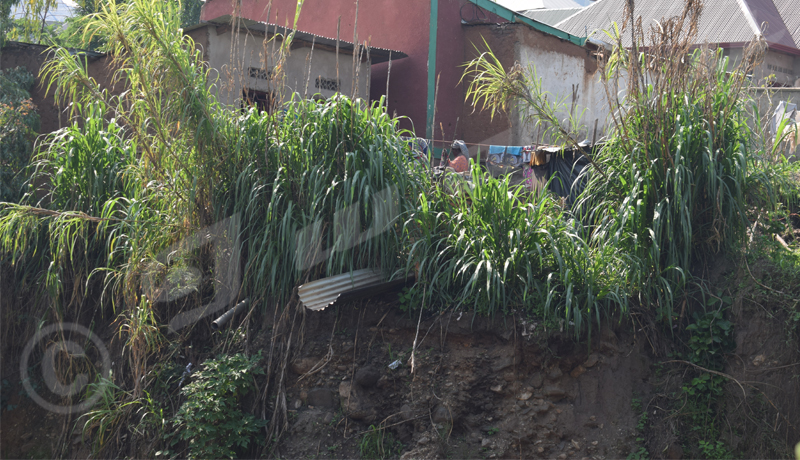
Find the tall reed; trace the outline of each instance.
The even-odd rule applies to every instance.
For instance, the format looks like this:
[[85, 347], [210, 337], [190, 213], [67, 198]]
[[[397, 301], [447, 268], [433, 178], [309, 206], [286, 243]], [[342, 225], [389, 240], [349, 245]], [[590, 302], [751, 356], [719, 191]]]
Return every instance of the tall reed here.
[[[592, 226], [592, 245], [611, 244], [641, 259], [644, 270], [630, 272], [631, 283], [640, 293], [639, 302], [655, 308], [662, 319], [671, 321], [672, 305], [681, 298], [683, 288], [691, 275], [693, 264], [723, 249], [734, 247], [743, 235], [745, 227], [745, 190], [749, 160], [753, 155], [747, 115], [747, 76], [763, 52], [759, 42], [748, 47], [742, 61], [732, 67], [720, 51], [693, 49], [703, 2], [689, 1], [681, 17], [672, 18], [650, 29], [646, 39], [644, 28], [628, 16], [627, 25], [635, 40], [633, 49], [623, 47], [622, 32], [615, 37], [616, 45], [604, 66], [602, 76], [609, 91], [614, 124], [607, 141], [594, 160], [608, 173], [606, 178], [592, 174], [578, 207], [586, 213], [582, 218]], [[611, 98], [618, 86], [624, 87], [624, 98]]]

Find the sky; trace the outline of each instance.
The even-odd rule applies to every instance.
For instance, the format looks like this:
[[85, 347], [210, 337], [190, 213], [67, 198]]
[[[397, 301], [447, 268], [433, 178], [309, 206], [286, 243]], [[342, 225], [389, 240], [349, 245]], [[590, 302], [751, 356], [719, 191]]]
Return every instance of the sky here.
[[[67, 17], [71, 17], [73, 15], [72, 11], [79, 6], [72, 0], [58, 0], [58, 5], [56, 9], [48, 12], [46, 22], [63, 22]], [[23, 7], [24, 1], [22, 1], [13, 8], [11, 16], [14, 18], [18, 18], [22, 17], [24, 11]]]

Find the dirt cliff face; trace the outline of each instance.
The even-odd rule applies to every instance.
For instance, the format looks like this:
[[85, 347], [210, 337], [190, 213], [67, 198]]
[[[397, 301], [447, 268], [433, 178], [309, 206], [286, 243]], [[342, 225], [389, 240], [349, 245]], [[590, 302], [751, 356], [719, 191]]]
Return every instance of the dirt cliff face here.
[[[596, 333], [591, 347], [557, 335], [544, 342], [544, 325], [517, 318], [498, 319], [493, 322], [466, 314], [448, 313], [417, 322], [390, 305], [373, 303], [307, 313], [307, 340], [291, 364], [290, 381], [286, 389], [290, 423], [289, 431], [280, 449], [282, 457], [359, 457], [363, 443], [370, 444], [372, 432], [384, 435], [384, 446], [402, 458], [625, 457], [635, 448], [637, 416], [630, 405], [633, 398], [646, 398], [652, 393], [649, 378], [651, 361], [641, 339], [606, 327]], [[411, 350], [416, 338], [417, 346], [412, 359]]]
[[[558, 321], [550, 321], [547, 331], [544, 323], [519, 316], [489, 319], [456, 312], [417, 317], [402, 313], [391, 295], [381, 301], [337, 306], [321, 312], [305, 312], [305, 339], [289, 366], [286, 396], [289, 418], [288, 431], [279, 445], [280, 455], [297, 458], [349, 458], [374, 455], [377, 444], [385, 457], [416, 458], [693, 458], [706, 454], [690, 435], [693, 415], [686, 412], [685, 388], [701, 370], [685, 360], [687, 318], [676, 318], [672, 331], [647, 321], [646, 315], [634, 314], [631, 320], [597, 328], [579, 343], [558, 330]], [[762, 458], [778, 455], [798, 434], [798, 385], [796, 365], [800, 357], [787, 312], [773, 305], [773, 310], [759, 308], [747, 299], [748, 289], [742, 289], [727, 316], [735, 326], [736, 347], [725, 357], [724, 390], [713, 410], [730, 425], [718, 431], [728, 451]], [[722, 268], [713, 281], [718, 285], [748, 285], [732, 264], [720, 262]], [[770, 419], [770, 429], [757, 425]]]

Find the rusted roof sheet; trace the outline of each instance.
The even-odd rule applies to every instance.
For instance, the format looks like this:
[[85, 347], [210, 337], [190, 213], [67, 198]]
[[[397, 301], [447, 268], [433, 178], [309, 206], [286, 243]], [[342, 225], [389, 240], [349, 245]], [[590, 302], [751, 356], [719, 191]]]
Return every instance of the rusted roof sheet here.
[[[778, 45], [787, 49], [800, 51], [800, 43], [797, 39], [800, 34], [800, 9], [796, 5], [796, 0], [716, 0], [705, 0], [704, 9], [698, 25], [698, 44], [707, 43], [743, 43], [751, 41], [760, 32], [759, 28], [765, 21], [768, 26], [764, 37], [772, 45]], [[591, 34], [595, 32], [603, 39], [607, 38], [602, 30], [612, 30], [612, 22], [622, 26], [626, 0], [600, 0], [557, 24], [557, 27], [571, 34]], [[641, 16], [643, 25], [648, 27], [663, 19], [681, 15], [685, 3], [675, 1], [649, 0], [635, 2], [635, 16]], [[623, 37], [623, 44], [630, 47], [630, 35], [626, 33]]]

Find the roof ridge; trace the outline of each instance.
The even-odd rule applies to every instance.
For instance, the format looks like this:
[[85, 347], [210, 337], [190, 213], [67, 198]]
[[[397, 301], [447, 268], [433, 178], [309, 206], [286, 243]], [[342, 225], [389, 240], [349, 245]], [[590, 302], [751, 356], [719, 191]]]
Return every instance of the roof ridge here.
[[750, 26], [753, 31], [754, 35], [761, 37], [763, 34], [760, 27], [757, 22], [751, 11], [749, 6], [745, 0], [736, 0], [747, 22]]
[[583, 13], [594, 7], [599, 4], [605, 0], [596, 0], [598, 1], [594, 1], [590, 4], [582, 8], [574, 14], [564, 19], [555, 25], [556, 28], [560, 28], [562, 24], [574, 17]]
[[[794, 48], [799, 48], [793, 34], [788, 28], [787, 19], [778, 8], [774, 0], [744, 0], [753, 16], [754, 20], [759, 28], [760, 32], [768, 42], [772, 42]], [[765, 23], [769, 26], [763, 31], [761, 27]]]
[[536, 8], [524, 10], [520, 10], [523, 11], [555, 11], [574, 10], [582, 10], [589, 7], [585, 7], [579, 6], [578, 7], [558, 8]]

